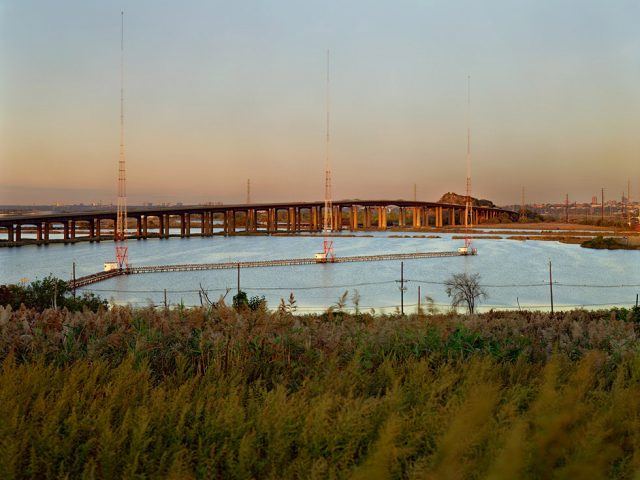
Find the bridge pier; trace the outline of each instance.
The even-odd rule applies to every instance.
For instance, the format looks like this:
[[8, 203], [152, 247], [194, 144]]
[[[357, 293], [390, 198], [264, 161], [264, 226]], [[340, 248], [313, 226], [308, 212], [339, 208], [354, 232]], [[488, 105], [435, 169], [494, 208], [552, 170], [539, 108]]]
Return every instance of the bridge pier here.
[[386, 208], [384, 207], [378, 207], [378, 229], [381, 230], [386, 230], [387, 226], [386, 217]]
[[421, 226], [422, 208], [420, 207], [413, 207], [413, 228], [420, 228]]

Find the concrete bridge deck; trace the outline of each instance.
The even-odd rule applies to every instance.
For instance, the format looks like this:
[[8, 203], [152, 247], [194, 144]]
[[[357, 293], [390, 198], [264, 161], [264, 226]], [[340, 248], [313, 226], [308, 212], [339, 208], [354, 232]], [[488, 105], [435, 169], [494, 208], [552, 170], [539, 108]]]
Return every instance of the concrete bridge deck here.
[[[153, 237], [170, 238], [170, 227], [179, 228], [181, 237], [188, 237], [192, 235], [209, 236], [216, 234], [233, 235], [237, 233], [321, 232], [324, 212], [324, 202], [291, 202], [283, 203], [178, 206], [164, 207], [129, 207], [127, 214], [130, 233], [129, 238], [142, 239]], [[369, 229], [385, 230], [390, 226], [418, 228], [425, 226], [441, 227], [463, 225], [465, 205], [399, 200], [340, 200], [332, 203], [333, 231]], [[27, 243], [47, 244], [53, 241], [62, 241], [72, 243], [78, 241], [98, 241], [112, 238], [117, 215], [115, 207], [111, 209], [82, 212], [23, 215], [0, 217], [0, 234], [5, 233], [7, 240], [0, 243], [5, 246], [17, 246]], [[485, 222], [499, 216], [506, 216], [516, 220], [517, 213], [509, 210], [487, 207], [473, 207], [473, 224]], [[35, 239], [23, 239], [25, 232], [35, 232]], [[58, 231], [62, 234], [62, 239], [54, 239], [51, 234]]]

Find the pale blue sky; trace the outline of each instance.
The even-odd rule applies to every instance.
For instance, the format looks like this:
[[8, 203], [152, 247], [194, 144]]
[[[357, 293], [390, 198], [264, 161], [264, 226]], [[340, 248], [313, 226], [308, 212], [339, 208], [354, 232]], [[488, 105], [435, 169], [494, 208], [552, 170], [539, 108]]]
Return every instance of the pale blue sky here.
[[618, 199], [631, 177], [636, 197], [640, 175], [640, 4], [636, 1], [341, 1], [183, 2], [151, 1], [117, 2], [0, 0], [0, 203], [115, 201], [118, 151], [120, 10], [125, 9], [126, 152], [130, 201], [244, 202], [247, 178], [251, 178], [253, 201], [315, 200], [323, 198], [325, 88], [325, 51], [331, 49], [332, 160], [335, 198], [411, 198], [415, 182], [421, 199], [434, 200], [446, 191], [463, 191], [465, 183], [466, 117], [466, 79], [472, 75], [472, 145], [474, 194], [503, 203], [518, 202], [523, 184], [530, 201], [562, 201], [567, 191], [572, 199], [587, 201], [603, 187]]

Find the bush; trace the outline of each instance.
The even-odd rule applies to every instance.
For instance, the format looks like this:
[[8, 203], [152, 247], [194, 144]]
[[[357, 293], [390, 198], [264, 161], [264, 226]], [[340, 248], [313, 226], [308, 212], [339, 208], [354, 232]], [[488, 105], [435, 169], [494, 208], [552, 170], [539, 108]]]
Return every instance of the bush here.
[[84, 292], [78, 297], [73, 297], [68, 283], [51, 275], [43, 279], [34, 281], [25, 286], [12, 284], [8, 285], [0, 285], [0, 305], [11, 306], [14, 310], [20, 308], [21, 305], [40, 311], [50, 308], [66, 308], [71, 311], [81, 311], [85, 308], [95, 312], [99, 309], [108, 307], [108, 302], [91, 293]]

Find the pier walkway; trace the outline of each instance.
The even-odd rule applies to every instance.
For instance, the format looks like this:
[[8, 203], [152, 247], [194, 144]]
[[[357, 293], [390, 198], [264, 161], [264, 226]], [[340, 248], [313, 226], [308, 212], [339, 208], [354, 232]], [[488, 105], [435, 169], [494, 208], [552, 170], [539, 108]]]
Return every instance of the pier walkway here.
[[314, 258], [301, 258], [272, 260], [210, 263], [181, 264], [167, 265], [131, 267], [125, 269], [113, 270], [105, 272], [100, 272], [69, 281], [70, 288], [79, 288], [121, 275], [151, 273], [210, 270], [245, 268], [276, 267], [301, 265], [361, 262], [392, 260], [405, 260], [425, 258], [464, 256], [469, 255], [455, 251], [445, 251], [443, 252], [427, 252], [395, 253], [375, 255], [353, 256], [336, 257], [325, 262], [318, 261]]

